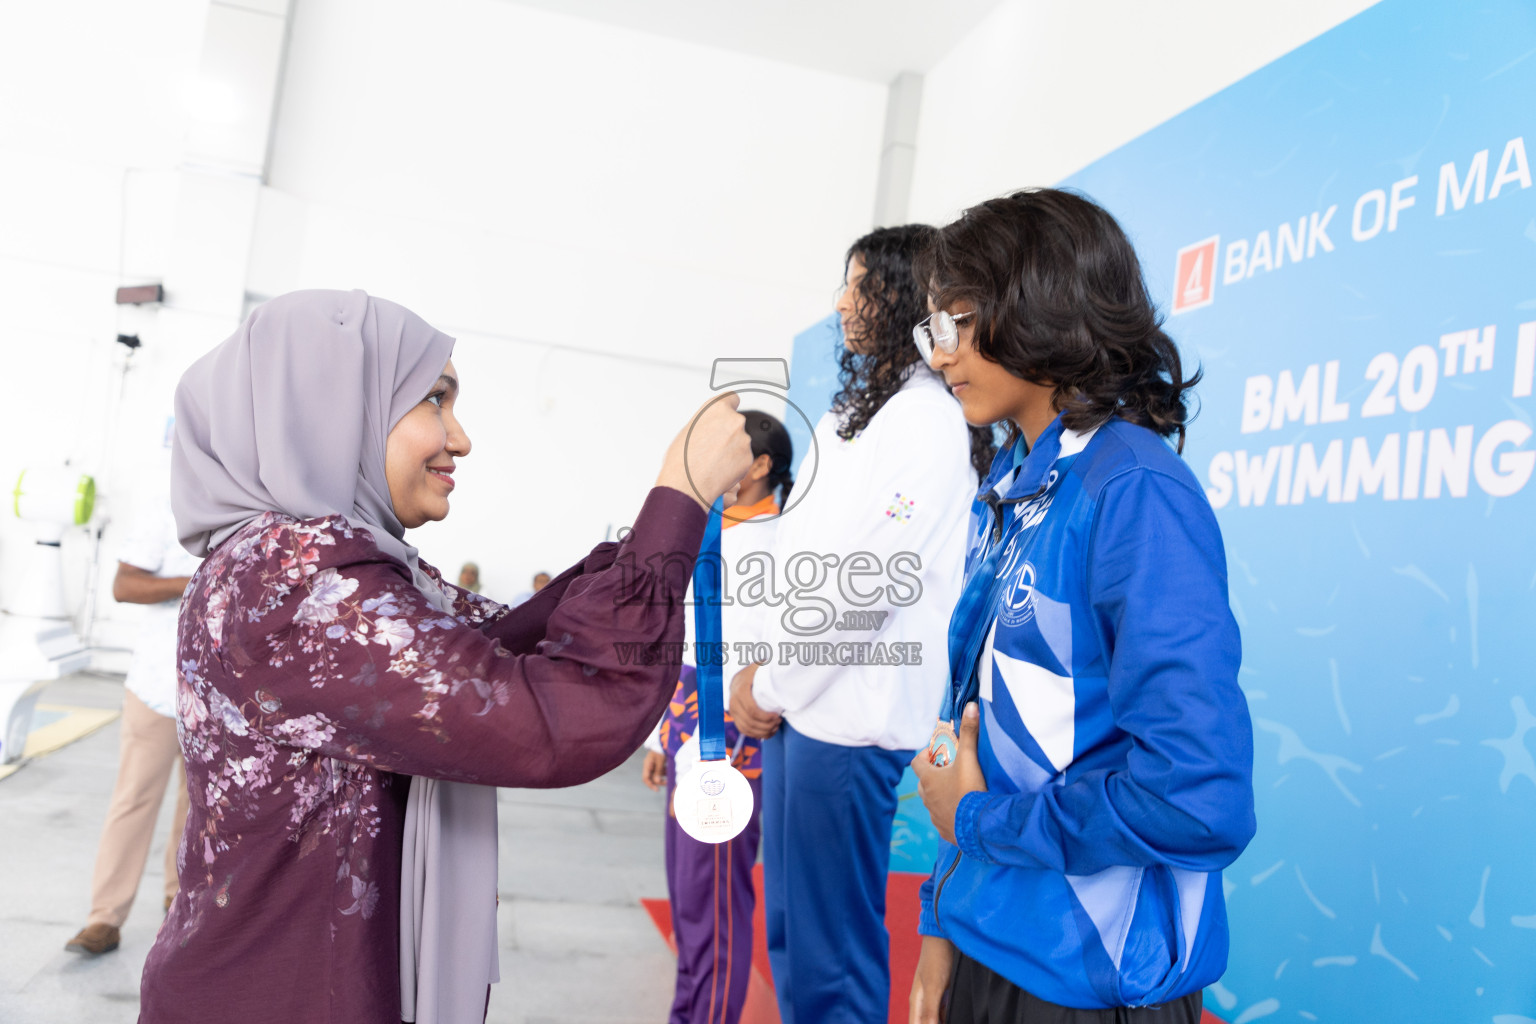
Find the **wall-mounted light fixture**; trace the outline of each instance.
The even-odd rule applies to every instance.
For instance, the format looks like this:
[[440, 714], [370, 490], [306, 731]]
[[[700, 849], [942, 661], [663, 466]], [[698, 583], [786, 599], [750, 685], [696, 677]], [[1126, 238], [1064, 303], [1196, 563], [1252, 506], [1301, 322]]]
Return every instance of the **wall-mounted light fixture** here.
[[116, 291], [116, 304], [123, 305], [140, 305], [150, 303], [159, 303], [163, 301], [164, 295], [163, 284], [156, 283], [146, 285], [119, 287]]

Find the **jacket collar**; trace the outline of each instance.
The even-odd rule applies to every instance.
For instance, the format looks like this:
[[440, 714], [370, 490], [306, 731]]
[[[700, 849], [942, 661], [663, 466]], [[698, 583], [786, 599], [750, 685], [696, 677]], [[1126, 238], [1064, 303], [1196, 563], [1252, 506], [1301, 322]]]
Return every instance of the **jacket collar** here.
[[897, 390], [905, 390], [918, 387], [938, 385], [944, 388], [946, 395], [949, 389], [942, 383], [943, 379], [941, 374], [927, 366], [921, 359], [907, 366], [903, 371], [901, 387]]
[[1017, 476], [1009, 481], [1015, 462], [1015, 450], [1025, 443], [1022, 434], [1017, 435], [1012, 444], [999, 451], [981, 488], [979, 498], [992, 491], [1002, 501], [1016, 501], [1036, 495], [1046, 485], [1052, 467], [1058, 459], [1081, 452], [1097, 431], [1097, 427], [1081, 433], [1065, 428], [1060, 413], [1037, 438], [1033, 448], [1027, 448]]

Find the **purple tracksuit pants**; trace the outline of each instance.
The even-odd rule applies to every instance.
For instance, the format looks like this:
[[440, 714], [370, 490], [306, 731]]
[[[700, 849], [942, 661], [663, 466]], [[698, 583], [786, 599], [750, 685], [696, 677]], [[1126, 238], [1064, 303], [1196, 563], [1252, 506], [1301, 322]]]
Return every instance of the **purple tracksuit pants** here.
[[761, 825], [761, 779], [750, 779], [754, 800], [753, 816], [745, 830], [732, 841], [717, 845], [700, 842], [686, 835], [670, 812], [676, 774], [669, 763], [665, 844], [667, 876], [673, 929], [678, 952], [676, 986], [669, 1024], [738, 1024], [752, 970], [754, 892], [751, 872], [757, 857]]

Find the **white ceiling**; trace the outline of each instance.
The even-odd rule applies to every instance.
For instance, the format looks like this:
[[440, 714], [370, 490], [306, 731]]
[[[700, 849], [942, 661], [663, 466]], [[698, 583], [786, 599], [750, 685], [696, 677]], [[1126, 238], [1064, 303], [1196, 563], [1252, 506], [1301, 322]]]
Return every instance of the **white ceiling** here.
[[887, 83], [902, 71], [925, 72], [999, 4], [1000, 0], [513, 0], [521, 5], [866, 80]]

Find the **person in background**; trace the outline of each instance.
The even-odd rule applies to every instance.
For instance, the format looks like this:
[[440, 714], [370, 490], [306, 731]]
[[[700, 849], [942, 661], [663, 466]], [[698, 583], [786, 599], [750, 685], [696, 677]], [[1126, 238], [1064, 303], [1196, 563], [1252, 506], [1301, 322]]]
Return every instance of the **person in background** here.
[[143, 874], [167, 783], [175, 771], [175, 809], [166, 843], [164, 877], [165, 909], [178, 889], [177, 854], [188, 813], [188, 796], [176, 725], [176, 629], [180, 599], [200, 560], [188, 554], [178, 542], [174, 519], [162, 495], [153, 506], [146, 505], [130, 520], [113, 584], [113, 597], [120, 602], [146, 605], [127, 678], [120, 729], [120, 763], [98, 849], [91, 887], [91, 904], [87, 923], [66, 945], [65, 950], [92, 956], [116, 950]]
[[[739, 729], [751, 737], [767, 738], [763, 750], [763, 852], [768, 949], [782, 1018], [802, 1024], [885, 1020], [889, 1003], [889, 937], [884, 918], [891, 835], [899, 783], [914, 749], [929, 741], [946, 677], [946, 626], [961, 584], [966, 516], [979, 465], [989, 459], [990, 432], [969, 433], [958, 403], [911, 345], [911, 326], [926, 313], [925, 294], [912, 273], [912, 259], [935, 229], [917, 225], [877, 230], [853, 243], [845, 259], [845, 288], [837, 303], [844, 335], [839, 394], [814, 430], [819, 460], [816, 478], [779, 527], [774, 549], [781, 572], [800, 577], [786, 609], [770, 617], [765, 640], [776, 654], [806, 640], [848, 651], [850, 664], [808, 664], [797, 660], [745, 667], [734, 677], [731, 709]], [[920, 661], [890, 664], [891, 645], [919, 652]], [[846, 611], [880, 623], [878, 630], [851, 628]], [[818, 624], [817, 608], [836, 610]], [[822, 567], [808, 573], [808, 556]]]
[[527, 601], [549, 584], [551, 580], [550, 574], [539, 570], [532, 578], [532, 589], [515, 595], [508, 607], [514, 607]]
[[458, 577], [458, 587], [473, 593], [479, 593], [481, 588], [480, 569], [477, 563], [471, 561], [462, 564]]
[[[751, 973], [753, 916], [756, 902], [751, 870], [757, 859], [761, 821], [760, 742], [740, 734], [727, 714], [724, 737], [735, 766], [748, 778], [755, 799], [752, 817], [740, 836], [717, 846], [689, 837], [678, 824], [671, 808], [675, 782], [699, 760], [697, 684], [693, 665], [685, 664], [664, 718], [650, 740], [641, 776], [651, 790], [666, 788], [665, 856], [673, 933], [677, 951], [677, 977], [669, 1024], [736, 1024], [741, 1015]], [[721, 536], [722, 583], [725, 595], [737, 591], [732, 603], [721, 605], [721, 631], [729, 659], [722, 673], [727, 685], [738, 663], [730, 644], [762, 640], [771, 607], [765, 602], [746, 603], [733, 583], [737, 575], [771, 563], [778, 518], [792, 487], [793, 450], [788, 433], [777, 418], [756, 410], [743, 412], [755, 461], [736, 491], [726, 493]], [[688, 641], [696, 638], [690, 607]]]
[[953, 704], [961, 717], [955, 761], [939, 768], [922, 752], [914, 761], [922, 799], [942, 840], [933, 875], [922, 887], [920, 960], [909, 999], [911, 1022], [960, 1024], [1198, 1024], [1204, 988], [1222, 977], [1229, 951], [1222, 874], [1254, 835], [1253, 740], [1246, 699], [1238, 684], [1241, 639], [1228, 602], [1225, 554], [1217, 522], [1201, 485], [1168, 441], [1183, 445], [1193, 385], [1146, 292], [1139, 260], [1118, 223], [1100, 207], [1075, 193], [1041, 188], [983, 202], [943, 229], [918, 265], [935, 311], [914, 333], [920, 350], [956, 393], [969, 424], [1006, 423], [1011, 433], [973, 505], [965, 591], [950, 626], [952, 654], [977, 661]]

